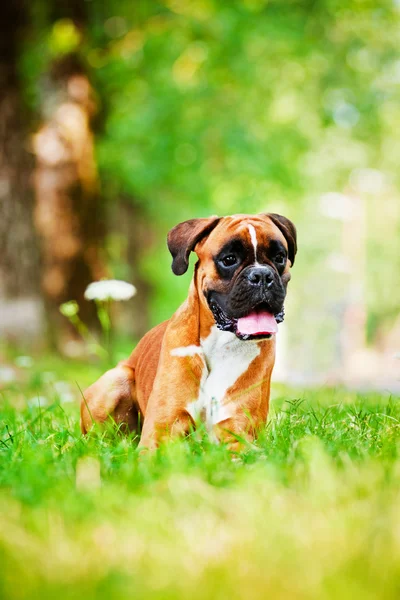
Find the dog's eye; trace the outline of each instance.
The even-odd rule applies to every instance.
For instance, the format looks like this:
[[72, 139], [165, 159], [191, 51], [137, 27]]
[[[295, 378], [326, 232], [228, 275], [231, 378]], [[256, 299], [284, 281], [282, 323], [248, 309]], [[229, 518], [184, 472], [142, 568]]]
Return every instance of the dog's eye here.
[[221, 259], [221, 264], [222, 262], [223, 266], [228, 267], [235, 265], [237, 262], [237, 260], [235, 256], [233, 255], [229, 255]]
[[282, 253], [280, 253], [275, 256], [275, 260], [278, 264], [283, 265], [286, 260], [286, 258], [284, 254]]

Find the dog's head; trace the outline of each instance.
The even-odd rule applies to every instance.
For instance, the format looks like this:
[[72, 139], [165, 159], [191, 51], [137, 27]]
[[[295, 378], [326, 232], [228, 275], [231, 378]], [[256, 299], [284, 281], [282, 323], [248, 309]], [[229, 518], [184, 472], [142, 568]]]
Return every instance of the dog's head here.
[[288, 219], [276, 213], [253, 215], [237, 215], [219, 218], [215, 217], [185, 221], [172, 229], [168, 235], [168, 246], [173, 258], [172, 269], [177, 276], [187, 271], [190, 252], [194, 250], [198, 256], [199, 260], [196, 266], [196, 279], [199, 293], [203, 293], [208, 308], [212, 313], [218, 328], [235, 333], [240, 339], [269, 338], [277, 331], [277, 323], [283, 320], [283, 308], [287, 284], [290, 279], [290, 268], [294, 263], [297, 247], [295, 225]]

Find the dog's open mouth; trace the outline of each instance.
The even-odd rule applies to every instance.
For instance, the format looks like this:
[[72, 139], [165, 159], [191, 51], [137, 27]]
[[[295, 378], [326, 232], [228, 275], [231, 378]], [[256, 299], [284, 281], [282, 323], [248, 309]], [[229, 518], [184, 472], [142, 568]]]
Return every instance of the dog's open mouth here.
[[224, 331], [229, 331], [234, 333], [239, 338], [243, 340], [258, 339], [268, 339], [278, 332], [278, 324], [284, 320], [284, 312], [283, 308], [279, 313], [272, 313], [266, 303], [261, 303], [251, 310], [248, 314], [237, 319], [229, 318], [215, 300], [210, 302], [210, 307], [212, 311], [218, 328]]
[[246, 336], [270, 336], [277, 333], [278, 328], [275, 316], [264, 307], [260, 305], [246, 316], [242, 317], [237, 320], [236, 329], [237, 334], [241, 337]]

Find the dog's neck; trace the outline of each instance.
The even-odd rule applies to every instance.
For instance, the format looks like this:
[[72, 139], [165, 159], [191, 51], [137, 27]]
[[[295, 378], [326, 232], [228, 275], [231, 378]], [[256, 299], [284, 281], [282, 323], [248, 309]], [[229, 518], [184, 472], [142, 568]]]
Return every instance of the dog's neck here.
[[235, 366], [231, 361], [243, 361], [248, 365], [250, 357], [255, 358], [260, 352], [259, 342], [255, 341], [243, 341], [237, 338], [235, 333], [220, 331], [214, 323], [208, 336], [200, 339], [200, 343], [209, 373], [216, 369], [220, 370], [222, 367], [227, 370], [234, 370]]

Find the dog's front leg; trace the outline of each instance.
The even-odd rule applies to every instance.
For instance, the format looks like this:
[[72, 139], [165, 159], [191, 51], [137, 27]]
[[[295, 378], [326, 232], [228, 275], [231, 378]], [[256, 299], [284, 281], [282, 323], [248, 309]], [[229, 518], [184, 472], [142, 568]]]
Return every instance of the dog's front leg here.
[[204, 370], [206, 367], [202, 355], [187, 356], [183, 359], [178, 356], [171, 356], [171, 351], [165, 343], [161, 356], [161, 360], [156, 380], [147, 406], [140, 443], [141, 447], [151, 449], [155, 448], [163, 439], [174, 436], [188, 434], [194, 423], [187, 406], [197, 399], [200, 391], [200, 384]]
[[[264, 373], [262, 378], [249, 386], [248, 381], [245, 383], [249, 373], [244, 374], [243, 381], [239, 381], [239, 386], [240, 391], [233, 391], [226, 396], [224, 404], [225, 410], [229, 417], [215, 424], [213, 428], [213, 434], [218, 441], [227, 445], [230, 451], [236, 453], [244, 450], [252, 444], [261, 430], [266, 425], [269, 407], [271, 368]], [[261, 362], [264, 357], [260, 356], [257, 361]]]

